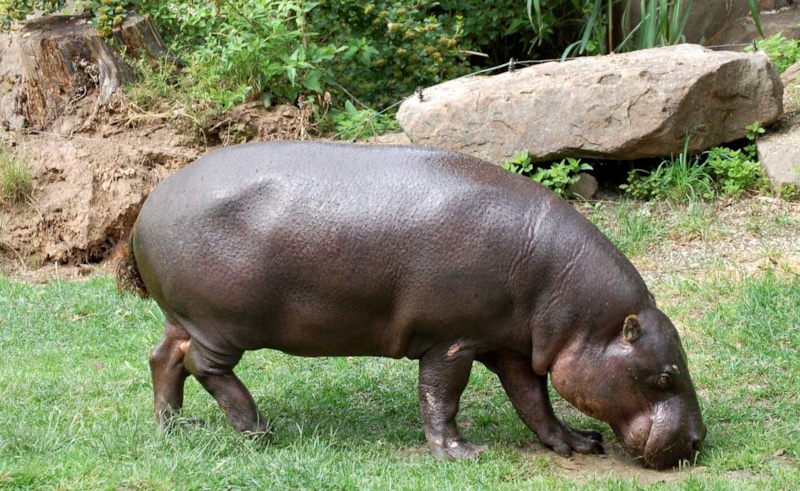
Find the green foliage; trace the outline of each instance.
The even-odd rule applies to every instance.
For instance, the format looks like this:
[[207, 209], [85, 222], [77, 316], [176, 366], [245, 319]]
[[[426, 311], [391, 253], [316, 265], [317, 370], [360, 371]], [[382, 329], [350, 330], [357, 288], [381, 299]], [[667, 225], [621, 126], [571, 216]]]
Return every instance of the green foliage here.
[[88, 0], [83, 3], [84, 11], [92, 12], [94, 17], [94, 21], [99, 33], [106, 38], [111, 37], [112, 29], [121, 26], [125, 18], [128, 7], [132, 4], [131, 0]]
[[699, 156], [688, 154], [688, 136], [682, 153], [667, 160], [662, 160], [661, 164], [653, 171], [648, 171], [637, 169], [631, 170], [628, 176], [627, 183], [620, 186], [626, 193], [635, 198], [647, 200], [654, 199], [667, 199], [675, 201], [688, 201], [710, 199], [714, 196], [713, 180], [702, 164]]
[[[553, 2], [538, 0], [526, 0], [527, 14], [534, 31], [532, 44], [540, 48], [548, 47], [552, 50], [562, 51], [564, 45], [563, 41], [568, 39], [571, 43], [564, 52], [564, 57], [576, 50], [580, 54], [601, 54], [605, 52], [605, 42], [607, 27], [604, 21], [608, 16], [604, 7], [608, 5], [604, 1], [576, 0], [564, 0]], [[583, 26], [579, 41], [571, 42], [575, 39], [576, 26]]]
[[213, 2], [154, 2], [149, 9], [173, 52], [182, 53], [187, 64], [187, 73], [197, 82], [192, 94], [196, 99], [213, 101], [220, 109], [227, 109], [235, 103], [260, 98], [268, 105], [274, 102], [292, 102], [302, 93], [322, 93], [324, 85], [332, 80], [333, 75], [327, 65], [342, 50], [331, 44], [316, 44], [317, 34], [308, 29], [307, 16], [317, 5], [299, 0], [276, 1], [268, 0], [248, 0], [237, 2], [220, 0], [217, 4]]
[[[678, 44], [684, 41], [683, 31], [691, 11], [691, 0], [642, 0], [640, 11], [641, 18], [638, 24], [630, 30], [620, 44], [616, 47], [616, 51], [626, 51]], [[622, 17], [629, 15], [631, 4], [629, 1]]]
[[471, 66], [480, 64], [495, 66], [506, 62], [512, 57], [520, 59], [534, 53], [537, 43], [534, 31], [526, 13], [525, 3], [511, 0], [487, 2], [479, 0], [440, 0], [437, 7], [431, 2], [433, 11], [437, 11], [437, 17], [447, 25], [456, 25], [459, 29], [459, 48], [484, 54], [487, 58], [470, 58]]
[[21, 203], [27, 200], [31, 197], [33, 189], [33, 183], [29, 165], [25, 161], [14, 155], [10, 151], [0, 144], [0, 204], [7, 205]]
[[767, 187], [767, 183], [756, 157], [755, 139], [766, 131], [756, 122], [746, 127], [748, 131], [746, 137], [750, 143], [740, 150], [723, 147], [714, 147], [700, 155], [688, 156], [688, 135], [685, 142], [683, 154], [664, 161], [653, 171], [646, 171], [638, 169], [631, 170], [628, 175], [627, 183], [620, 186], [628, 195], [638, 199], [667, 199], [675, 201], [694, 201], [700, 199], [711, 199], [717, 195], [723, 195], [738, 198], [746, 191], [756, 191]]
[[22, 22], [35, 10], [39, 10], [48, 13], [56, 12], [64, 7], [67, 2], [64, 0], [0, 0], [0, 28], [8, 30], [14, 21]]
[[[621, 19], [615, 19], [611, 0], [562, 0], [554, 3], [543, 0], [527, 0], [526, 4], [530, 21], [536, 33], [537, 44], [558, 44], [559, 39], [564, 38], [565, 31], [570, 31], [576, 24], [580, 26], [580, 34], [577, 41], [574, 35], [566, 35], [572, 41], [563, 52], [564, 57], [574, 54], [603, 54], [611, 51], [620, 52], [682, 43], [684, 39], [683, 31], [691, 13], [692, 0], [617, 0], [623, 6]], [[757, 0], [747, 0], [758, 30], [761, 33], [759, 20]], [[608, 33], [612, 32], [612, 25], [623, 30], [614, 37], [620, 39], [616, 46], [609, 46]], [[633, 11], [638, 11], [638, 17], [634, 18]]]
[[531, 162], [530, 155], [526, 152], [515, 152], [513, 158], [502, 165], [503, 168], [511, 172], [529, 177], [564, 198], [568, 198], [568, 188], [578, 181], [580, 172], [592, 169], [591, 165], [581, 162], [580, 159], [571, 158], [567, 158], [548, 167], [539, 167], [535, 168]]
[[[800, 59], [800, 40], [794, 39], [786, 39], [781, 31], [768, 38], [755, 41], [757, 49], [766, 53], [774, 64], [777, 71], [780, 74]], [[752, 46], [748, 46], [745, 50], [747, 52], [753, 52]]]
[[521, 152], [519, 151], [514, 153], [513, 158], [503, 163], [502, 166], [507, 171], [529, 177], [532, 175], [534, 167], [531, 161], [530, 154], [527, 152]]
[[778, 189], [778, 193], [781, 197], [783, 199], [787, 201], [800, 201], [800, 187], [796, 184], [787, 184], [782, 186]]
[[[124, 20], [128, 7], [134, 3], [130, 0], [86, 0], [78, 5], [82, 7], [84, 12], [91, 12], [94, 24], [97, 28], [99, 34], [104, 37], [110, 37], [113, 28], [119, 27]], [[66, 0], [0, 0], [0, 29], [9, 29], [14, 21], [21, 22], [35, 11], [39, 11], [46, 15], [54, 13], [64, 9], [67, 5]]]
[[714, 147], [705, 152], [705, 165], [719, 192], [724, 195], [738, 197], [745, 191], [754, 190], [766, 187], [766, 182], [763, 176], [759, 162], [745, 149], [735, 150], [724, 147]]
[[374, 110], [367, 108], [359, 110], [349, 101], [345, 101], [345, 110], [334, 111], [329, 118], [332, 126], [338, 138], [342, 139], [353, 140], [361, 139], [383, 134], [388, 132], [399, 131], [400, 127], [396, 120], [392, 115], [384, 113], [378, 114]]
[[581, 171], [592, 170], [592, 168], [589, 164], [583, 163], [579, 159], [567, 158], [547, 168], [538, 168], [531, 178], [563, 197], [567, 197], [569, 187], [577, 182]]
[[414, 92], [417, 87], [435, 84], [467, 73], [466, 65], [458, 51], [458, 40], [461, 34], [463, 18], [459, 15], [450, 18], [444, 15], [436, 17], [435, 11], [441, 7], [436, 3], [412, 3], [395, 0], [376, 0], [362, 4], [329, 0], [321, 0], [316, 8], [310, 12], [309, 23], [328, 42], [345, 47], [341, 59], [329, 65], [337, 82], [366, 103], [385, 107]]

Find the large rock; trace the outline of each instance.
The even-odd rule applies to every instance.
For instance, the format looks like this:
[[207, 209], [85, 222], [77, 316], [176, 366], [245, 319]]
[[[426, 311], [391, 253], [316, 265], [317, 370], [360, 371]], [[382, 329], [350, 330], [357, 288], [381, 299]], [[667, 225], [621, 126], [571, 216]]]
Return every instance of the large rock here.
[[772, 131], [760, 138], [757, 143], [758, 158], [765, 174], [774, 188], [779, 189], [788, 185], [793, 185], [800, 189], [800, 113], [784, 119], [776, 131]]
[[[764, 37], [769, 37], [780, 32], [788, 39], [800, 39], [800, 2], [796, 2], [790, 6], [773, 10], [761, 10], [759, 17]], [[722, 25], [720, 31], [707, 39], [706, 45], [721, 45], [735, 48], [761, 38], [751, 16], [748, 14], [734, 19]]]
[[683, 32], [686, 42], [702, 44], [709, 46], [720, 44], [720, 37], [734, 24], [747, 18], [750, 12], [747, 0], [722, 1], [718, 0], [694, 0], [691, 4], [691, 11]]
[[760, 164], [773, 187], [778, 190], [788, 185], [793, 185], [800, 191], [800, 90], [798, 86], [800, 82], [800, 62], [793, 65], [781, 74], [781, 79], [785, 87], [784, 96], [784, 114], [767, 134], [758, 139], [756, 143]]
[[690, 135], [690, 150], [697, 151], [744, 137], [746, 133], [745, 126], [757, 121], [763, 126], [775, 121], [782, 113], [782, 84], [766, 55], [712, 51], [696, 45], [680, 45], [622, 54], [582, 58], [562, 63], [546, 63], [495, 76], [460, 79], [424, 89], [422, 101], [417, 97], [409, 98], [400, 107], [396, 118], [413, 143], [457, 150], [498, 164], [512, 157], [515, 151], [528, 150], [535, 162], [571, 156], [626, 160], [671, 155], [682, 151], [686, 132]]

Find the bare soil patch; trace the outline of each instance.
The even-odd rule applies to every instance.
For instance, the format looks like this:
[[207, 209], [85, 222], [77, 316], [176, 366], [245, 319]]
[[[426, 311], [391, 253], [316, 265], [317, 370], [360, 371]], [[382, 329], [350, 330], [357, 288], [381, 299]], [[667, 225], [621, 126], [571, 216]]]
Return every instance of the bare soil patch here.
[[300, 109], [288, 105], [267, 109], [259, 104], [246, 104], [205, 122], [204, 127], [193, 127], [182, 114], [151, 114], [139, 112], [130, 106], [123, 95], [117, 94], [115, 99], [98, 113], [92, 99], [88, 98], [57, 119], [52, 128], [46, 131], [0, 131], [0, 140], [29, 164], [35, 186], [29, 202], [3, 208], [0, 220], [0, 269], [7, 274], [34, 280], [42, 280], [57, 274], [67, 277], [78, 277], [98, 267], [126, 237], [147, 194], [158, 182], [200, 156], [218, 147], [253, 140], [303, 138], [308, 136], [307, 119]]

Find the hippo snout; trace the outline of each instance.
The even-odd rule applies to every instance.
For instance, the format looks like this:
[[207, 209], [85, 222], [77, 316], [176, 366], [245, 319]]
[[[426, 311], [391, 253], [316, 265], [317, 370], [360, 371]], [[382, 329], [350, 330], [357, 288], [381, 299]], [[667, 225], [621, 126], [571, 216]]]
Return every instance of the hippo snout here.
[[[661, 470], [676, 466], [683, 460], [692, 460], [699, 449], [707, 433], [707, 429], [701, 418], [699, 408], [687, 412], [684, 405], [679, 403], [663, 403], [657, 405], [654, 412], [652, 425], [644, 448], [643, 457], [645, 467]], [[683, 407], [683, 413], [679, 410]]]

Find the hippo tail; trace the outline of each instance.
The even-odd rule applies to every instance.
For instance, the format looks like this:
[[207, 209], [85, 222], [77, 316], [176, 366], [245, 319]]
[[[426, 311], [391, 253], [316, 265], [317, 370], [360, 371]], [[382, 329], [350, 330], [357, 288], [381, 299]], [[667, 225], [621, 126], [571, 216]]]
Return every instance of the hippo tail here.
[[128, 292], [134, 293], [141, 298], [149, 298], [149, 294], [139, 272], [136, 261], [132, 245], [133, 235], [133, 230], [128, 244], [122, 247], [120, 251], [120, 257], [116, 266], [116, 275], [118, 291], [122, 294]]

